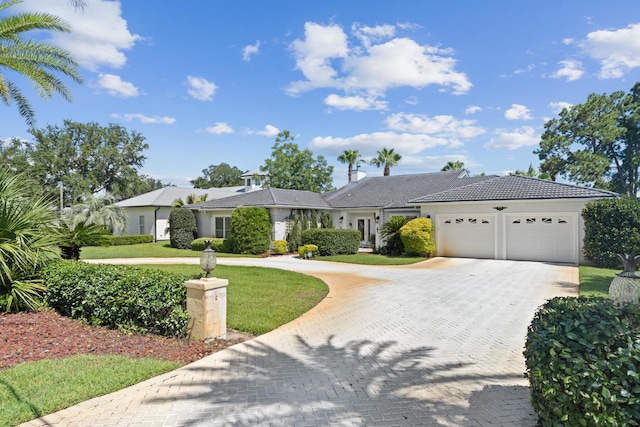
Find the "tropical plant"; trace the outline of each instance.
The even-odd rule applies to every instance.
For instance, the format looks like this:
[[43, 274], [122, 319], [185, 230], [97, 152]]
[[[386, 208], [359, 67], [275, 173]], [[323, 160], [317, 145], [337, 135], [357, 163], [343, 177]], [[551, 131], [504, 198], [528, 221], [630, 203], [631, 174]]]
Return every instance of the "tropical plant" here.
[[377, 151], [377, 157], [371, 159], [370, 163], [378, 167], [384, 167], [384, 171], [383, 176], [390, 176], [390, 167], [396, 166], [403, 156], [395, 152], [393, 148], [391, 149], [384, 148], [381, 150]]
[[81, 248], [85, 246], [97, 246], [109, 241], [111, 234], [105, 226], [92, 223], [80, 216], [75, 216], [72, 210], [67, 210], [62, 213], [58, 222], [57, 234], [62, 258], [76, 261], [80, 259]]
[[344, 152], [336, 158], [339, 162], [348, 164], [348, 182], [351, 182], [352, 178], [352, 172], [354, 163], [356, 166], [362, 163], [364, 163], [364, 159], [362, 159], [360, 154], [358, 150], [348, 149], [350, 150], [344, 150]]
[[[61, 73], [79, 83], [83, 80], [77, 70], [78, 64], [74, 61], [70, 53], [47, 43], [24, 39], [23, 33], [33, 30], [41, 30], [59, 32], [69, 32], [69, 25], [59, 17], [44, 13], [21, 13], [3, 17], [0, 21], [0, 69], [6, 69], [22, 75], [32, 81], [40, 96], [44, 98], [51, 98], [56, 92], [69, 102], [73, 97], [70, 91], [53, 72]], [[29, 126], [33, 127], [35, 123], [35, 113], [31, 105], [15, 83], [7, 80], [2, 72], [0, 76], [0, 97], [6, 105], [10, 107], [12, 100], [16, 105], [19, 112]], [[21, 0], [10, 0], [0, 3], [0, 12], [23, 1]]]
[[450, 161], [440, 170], [444, 172], [449, 171], [457, 171], [457, 170], [466, 172], [468, 174], [470, 173], [469, 169], [465, 167], [464, 162], [460, 161]]
[[409, 220], [403, 216], [391, 216], [382, 226], [380, 232], [381, 236], [385, 239], [384, 253], [391, 255], [402, 255], [404, 248], [400, 235], [400, 230]]
[[207, 197], [207, 193], [199, 195], [195, 194], [191, 193], [193, 194], [189, 194], [186, 198], [186, 201], [181, 198], [179, 198], [175, 199], [172, 203], [172, 207], [184, 207], [184, 206], [192, 204], [206, 201]]
[[71, 212], [75, 222], [85, 221], [89, 225], [96, 225], [104, 227], [112, 233], [118, 233], [124, 231], [127, 225], [127, 217], [124, 209], [115, 204], [115, 198], [109, 195], [99, 197], [89, 194], [82, 197], [80, 202], [71, 207]]
[[15, 311], [23, 309], [34, 309], [40, 304], [41, 294], [45, 289], [44, 284], [37, 277], [36, 273], [46, 262], [57, 257], [56, 244], [56, 235], [52, 231], [55, 218], [55, 214], [51, 208], [51, 200], [41, 195], [34, 194], [25, 176], [15, 175], [6, 170], [0, 170], [0, 299], [4, 303], [6, 311]]

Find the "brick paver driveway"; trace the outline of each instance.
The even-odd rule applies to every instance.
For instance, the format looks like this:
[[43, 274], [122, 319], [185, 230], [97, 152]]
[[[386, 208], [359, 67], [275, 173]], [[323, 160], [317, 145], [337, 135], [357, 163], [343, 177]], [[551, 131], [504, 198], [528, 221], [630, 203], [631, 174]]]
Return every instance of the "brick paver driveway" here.
[[100, 397], [28, 424], [95, 426], [107, 425], [176, 426], [284, 425], [289, 426], [406, 426], [535, 426], [536, 418], [530, 405], [522, 352], [527, 328], [537, 307], [555, 295], [573, 295], [577, 292], [578, 268], [544, 263], [437, 258], [409, 267], [374, 267], [307, 261], [291, 258], [245, 259], [219, 259], [220, 264], [257, 264], [307, 272], [325, 280], [332, 288], [327, 298], [304, 316], [270, 333], [205, 358], [197, 362], [116, 393]]

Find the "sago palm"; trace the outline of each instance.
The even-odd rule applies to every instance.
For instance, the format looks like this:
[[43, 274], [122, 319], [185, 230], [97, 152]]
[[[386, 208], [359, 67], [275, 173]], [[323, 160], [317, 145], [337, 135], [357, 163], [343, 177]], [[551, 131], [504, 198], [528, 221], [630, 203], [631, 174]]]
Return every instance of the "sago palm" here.
[[27, 183], [26, 177], [12, 174], [5, 170], [0, 170], [0, 298], [5, 304], [6, 311], [37, 307], [40, 300], [40, 294], [44, 289], [42, 282], [36, 278], [37, 269], [47, 261], [57, 257], [56, 236], [53, 230], [55, 216], [49, 199], [32, 193], [32, 189]]
[[[43, 42], [35, 41], [23, 38], [24, 33], [33, 30], [40, 30], [62, 32], [69, 32], [69, 25], [60, 18], [53, 15], [42, 13], [21, 13], [0, 18], [0, 98], [9, 107], [13, 101], [29, 126], [33, 127], [35, 123], [35, 113], [31, 105], [16, 84], [6, 79], [3, 71], [8, 70], [22, 75], [31, 81], [42, 98], [51, 98], [56, 92], [69, 102], [72, 98], [71, 92], [55, 74], [61, 73], [77, 82], [81, 82], [81, 77], [77, 70], [77, 64], [67, 51]], [[12, 6], [22, 2], [22, 0], [9, 0], [0, 3], [0, 12]]]
[[380, 167], [384, 166], [384, 171], [383, 176], [390, 176], [390, 167], [397, 165], [400, 160], [401, 160], [402, 156], [395, 152], [393, 148], [391, 149], [384, 148], [377, 152], [377, 157], [371, 159], [371, 164]]

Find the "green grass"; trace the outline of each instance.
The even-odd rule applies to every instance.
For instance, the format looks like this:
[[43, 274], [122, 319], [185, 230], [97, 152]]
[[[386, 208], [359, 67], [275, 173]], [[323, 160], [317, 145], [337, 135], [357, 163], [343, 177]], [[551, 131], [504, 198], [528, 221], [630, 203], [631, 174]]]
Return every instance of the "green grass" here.
[[[200, 257], [201, 252], [189, 250], [172, 248], [169, 242], [165, 241], [158, 242], [130, 245], [103, 247], [84, 247], [81, 251], [81, 259], [100, 259], [123, 258], [145, 258]], [[217, 257], [257, 257], [259, 256], [230, 254], [216, 252]]]
[[[327, 285], [319, 279], [299, 273], [270, 268], [230, 266], [218, 265], [211, 276], [230, 280], [227, 290], [227, 326], [232, 329], [259, 334], [263, 334], [295, 319], [313, 307], [327, 295], [328, 289]], [[203, 273], [198, 266], [190, 265], [157, 265], [142, 265], [138, 267], [188, 274]]]
[[423, 257], [393, 257], [369, 253], [357, 253], [359, 254], [347, 255], [324, 256], [315, 258], [315, 260], [340, 262], [347, 263], [367, 265], [403, 265], [412, 264], [427, 260]]
[[620, 272], [620, 270], [609, 269], [586, 266], [579, 266], [580, 288], [580, 295], [589, 297], [596, 296], [607, 297], [610, 284], [613, 279], [615, 274]]
[[177, 368], [181, 363], [146, 359], [133, 359], [123, 356], [100, 356], [79, 355], [60, 360], [46, 360], [24, 363], [0, 372], [0, 427], [13, 426], [74, 405], [94, 397], [107, 394], [116, 391]]

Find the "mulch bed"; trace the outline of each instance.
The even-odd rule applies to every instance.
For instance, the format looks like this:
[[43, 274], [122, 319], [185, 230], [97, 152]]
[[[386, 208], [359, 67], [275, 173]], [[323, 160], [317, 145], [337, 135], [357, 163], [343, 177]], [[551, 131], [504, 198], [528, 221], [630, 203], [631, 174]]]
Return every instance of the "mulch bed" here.
[[209, 343], [191, 342], [181, 339], [149, 335], [130, 334], [101, 327], [86, 325], [79, 321], [62, 316], [53, 311], [8, 314], [0, 314], [0, 370], [12, 367], [20, 363], [45, 359], [61, 359], [77, 354], [100, 354], [127, 355], [133, 358], [149, 357], [156, 359], [178, 361], [184, 364], [188, 364], [220, 350], [254, 337], [254, 335], [228, 330], [227, 340], [215, 340]]

